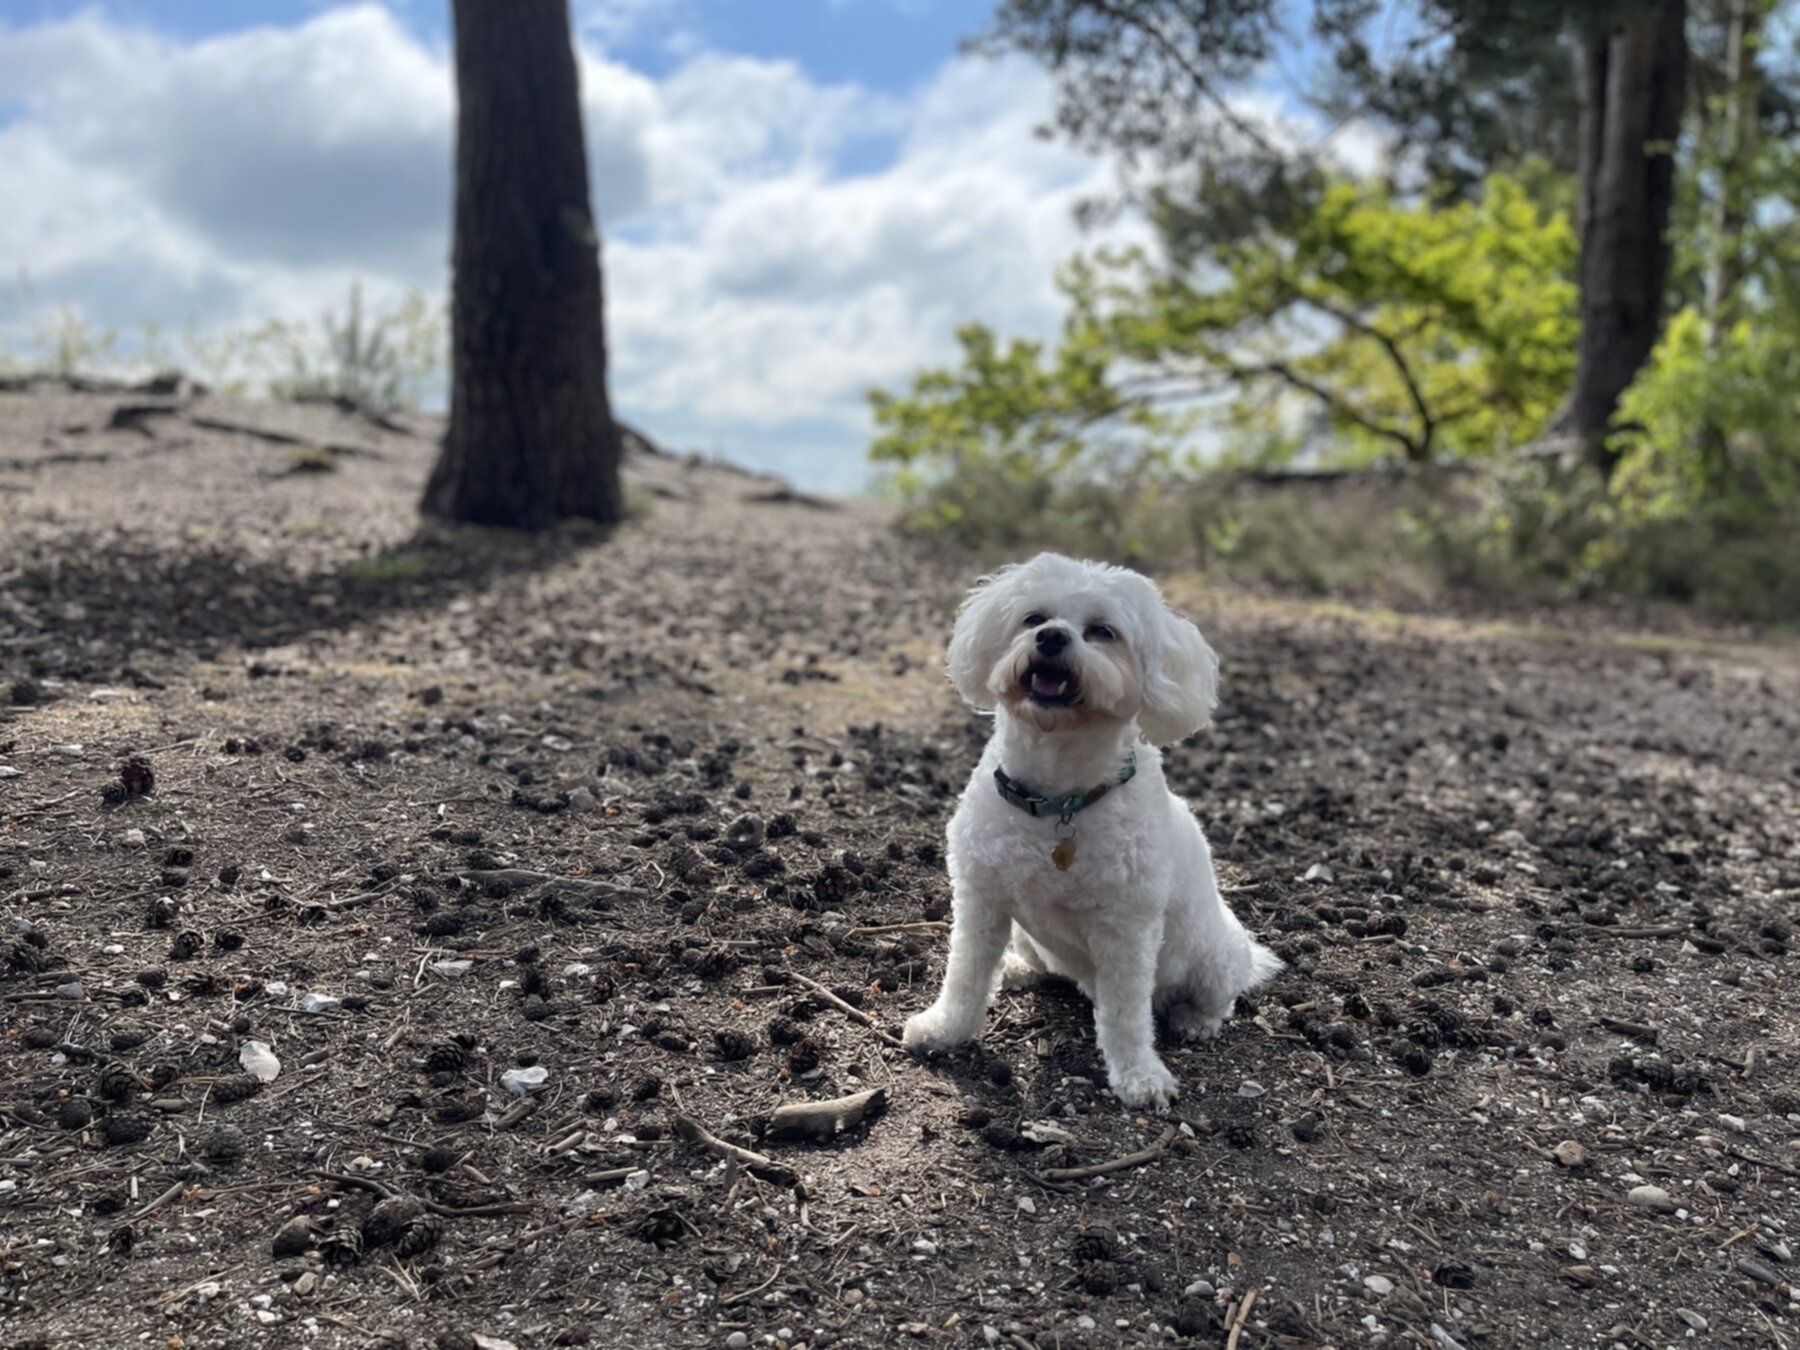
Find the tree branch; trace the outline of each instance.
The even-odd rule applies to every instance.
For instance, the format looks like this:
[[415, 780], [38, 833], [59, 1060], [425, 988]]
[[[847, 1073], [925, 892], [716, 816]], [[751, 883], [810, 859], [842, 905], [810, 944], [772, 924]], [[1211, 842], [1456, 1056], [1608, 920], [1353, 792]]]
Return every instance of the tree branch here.
[[1108, 0], [1085, 0], [1094, 10], [1116, 22], [1141, 34], [1186, 75], [1203, 98], [1215, 108], [1230, 126], [1248, 139], [1264, 154], [1275, 154], [1275, 149], [1262, 132], [1236, 112], [1174, 39], [1144, 17]]
[[1432, 442], [1439, 422], [1432, 414], [1409, 364], [1395, 339], [1356, 314], [1296, 290], [1295, 299], [1336, 320], [1360, 335], [1370, 338], [1382, 346], [1405, 386], [1421, 424], [1421, 433], [1416, 442], [1416, 449], [1409, 443], [1408, 456], [1422, 461], [1430, 458]]

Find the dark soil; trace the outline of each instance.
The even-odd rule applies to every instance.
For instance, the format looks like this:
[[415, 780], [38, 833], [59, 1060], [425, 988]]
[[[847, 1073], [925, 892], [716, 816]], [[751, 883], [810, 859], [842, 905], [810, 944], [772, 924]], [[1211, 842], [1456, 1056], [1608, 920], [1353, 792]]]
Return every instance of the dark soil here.
[[[42, 1346], [1077, 1345], [1800, 1345], [1800, 1052], [1792, 936], [1800, 884], [1800, 673], [1791, 644], [1633, 637], [1562, 616], [1554, 627], [1348, 613], [1218, 597], [1171, 578], [1225, 658], [1220, 722], [1171, 754], [1171, 776], [1207, 823], [1233, 905], [1293, 966], [1211, 1046], [1166, 1049], [1185, 1090], [1173, 1138], [1106, 1094], [1085, 1005], [1063, 989], [1003, 995], [977, 1051], [917, 1064], [887, 1041], [932, 994], [944, 951], [943, 823], [983, 739], [937, 673], [943, 633], [972, 566], [896, 540], [874, 508], [820, 503], [724, 467], [639, 452], [627, 475], [639, 516], [611, 536], [418, 535], [413, 508], [436, 428], [383, 427], [331, 410], [37, 392], [0, 396], [0, 861], [6, 1025], [0, 1086], [0, 1341]], [[831, 1140], [768, 1128], [776, 1107], [882, 1088], [885, 1102]], [[1053, 1174], [1149, 1149], [1149, 1159], [1087, 1180]], [[255, 1041], [280, 1059], [272, 1082], [246, 1073]], [[764, 1154], [725, 1160], [698, 1138]]]

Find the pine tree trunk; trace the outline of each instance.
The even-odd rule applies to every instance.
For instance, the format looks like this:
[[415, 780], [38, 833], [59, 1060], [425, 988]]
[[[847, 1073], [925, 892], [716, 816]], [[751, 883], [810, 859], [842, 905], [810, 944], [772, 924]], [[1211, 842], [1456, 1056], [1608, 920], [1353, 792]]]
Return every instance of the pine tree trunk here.
[[620, 517], [619, 436], [608, 406], [597, 230], [593, 220], [567, 0], [452, 0], [458, 98], [450, 425], [421, 506], [429, 516], [536, 531], [571, 517], [610, 522]]
[[1750, 196], [1748, 180], [1757, 151], [1761, 84], [1756, 59], [1761, 26], [1768, 8], [1768, 0], [1731, 0], [1727, 52], [1724, 161], [1721, 166], [1721, 185], [1715, 207], [1704, 311], [1715, 342], [1732, 323], [1737, 292], [1742, 278], [1741, 244]]
[[1567, 408], [1569, 429], [1587, 447], [1595, 463], [1609, 472], [1615, 457], [1605, 444], [1605, 434], [1620, 397], [1649, 356], [1660, 334], [1671, 251], [1667, 232], [1674, 187], [1673, 147], [1680, 131], [1685, 88], [1685, 0], [1661, 0], [1618, 31], [1584, 39], [1576, 56], [1580, 103], [1579, 217], [1581, 334], [1576, 382]]

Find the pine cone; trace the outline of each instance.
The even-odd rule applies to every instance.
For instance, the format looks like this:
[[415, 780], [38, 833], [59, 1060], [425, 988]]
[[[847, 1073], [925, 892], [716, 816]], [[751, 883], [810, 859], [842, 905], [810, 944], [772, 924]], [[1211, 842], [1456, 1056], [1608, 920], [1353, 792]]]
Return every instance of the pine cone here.
[[464, 1047], [453, 1041], [447, 1041], [434, 1046], [427, 1054], [424, 1067], [428, 1073], [460, 1073], [467, 1067], [469, 1060], [469, 1053]]
[[147, 1118], [134, 1116], [113, 1115], [106, 1118], [101, 1124], [100, 1131], [104, 1144], [109, 1147], [121, 1147], [137, 1144], [149, 1138], [152, 1132], [152, 1123]]
[[327, 1265], [351, 1266], [361, 1259], [364, 1247], [363, 1237], [359, 1228], [345, 1225], [336, 1229], [319, 1242], [319, 1253]]
[[426, 1211], [401, 1234], [395, 1243], [396, 1253], [402, 1257], [418, 1256], [435, 1247], [442, 1237], [444, 1225], [442, 1217]]
[[201, 1149], [202, 1156], [213, 1163], [230, 1164], [241, 1160], [247, 1150], [248, 1144], [244, 1131], [233, 1125], [223, 1125], [211, 1132], [203, 1142]]
[[382, 1200], [373, 1207], [363, 1221], [361, 1230], [366, 1247], [380, 1247], [398, 1244], [426, 1214], [423, 1204], [417, 1197], [406, 1194], [398, 1194]]
[[204, 946], [204, 939], [196, 930], [184, 930], [177, 937], [172, 945], [169, 955], [170, 960], [186, 960], [198, 955]]
[[272, 1253], [277, 1259], [303, 1255], [312, 1247], [317, 1238], [317, 1229], [312, 1219], [305, 1215], [299, 1215], [289, 1220], [276, 1234], [271, 1245]]
[[120, 767], [120, 784], [128, 797], [147, 795], [155, 791], [155, 776], [150, 762], [142, 757], [134, 756], [123, 763]]
[[136, 1074], [123, 1064], [115, 1062], [106, 1065], [99, 1074], [97, 1084], [98, 1093], [105, 1100], [115, 1102], [124, 1101], [142, 1086]]
[[479, 1118], [486, 1109], [485, 1099], [480, 1096], [463, 1093], [450, 1095], [442, 1099], [433, 1112], [434, 1119], [440, 1124], [460, 1124]]
[[253, 1075], [241, 1074], [225, 1078], [213, 1085], [210, 1096], [214, 1105], [229, 1105], [257, 1095], [264, 1087], [264, 1083]]

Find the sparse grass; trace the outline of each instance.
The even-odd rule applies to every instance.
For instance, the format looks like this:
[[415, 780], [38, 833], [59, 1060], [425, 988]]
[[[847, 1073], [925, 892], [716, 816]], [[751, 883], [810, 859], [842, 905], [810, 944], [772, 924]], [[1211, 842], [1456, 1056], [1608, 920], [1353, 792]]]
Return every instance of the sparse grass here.
[[451, 571], [450, 559], [437, 549], [404, 549], [348, 564], [343, 570], [343, 577], [357, 584], [371, 585], [420, 580], [446, 575]]
[[337, 472], [340, 466], [340, 455], [329, 448], [306, 445], [293, 447], [286, 456], [286, 472], [290, 474], [312, 474]]

